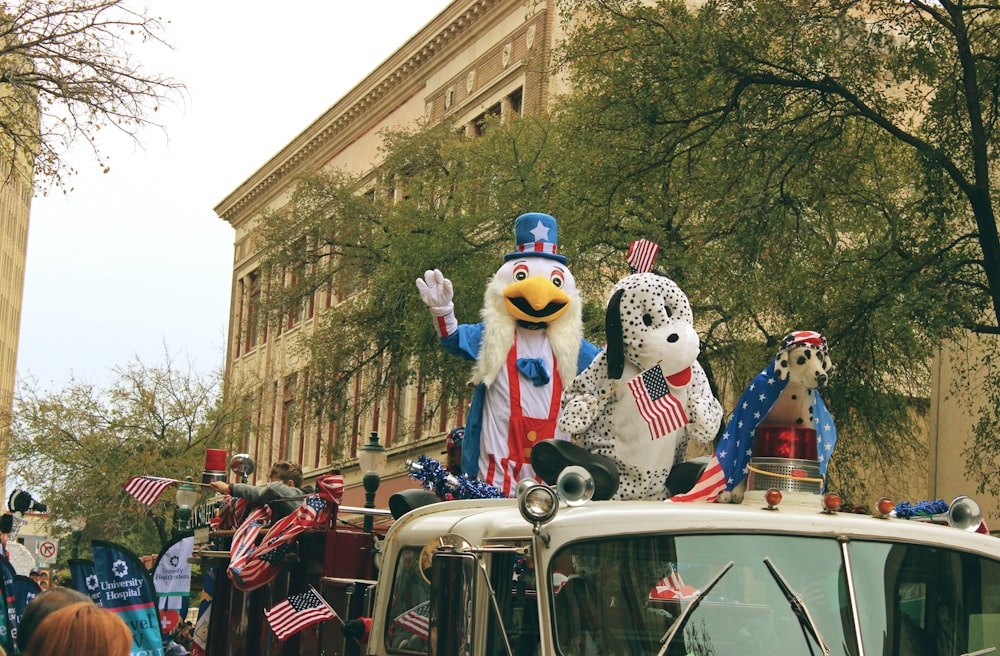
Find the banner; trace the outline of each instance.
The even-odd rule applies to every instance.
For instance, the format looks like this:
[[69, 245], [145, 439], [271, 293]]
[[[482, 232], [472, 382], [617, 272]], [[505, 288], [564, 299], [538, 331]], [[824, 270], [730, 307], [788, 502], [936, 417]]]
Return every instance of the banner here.
[[118, 614], [128, 625], [134, 637], [130, 656], [165, 656], [156, 608], [155, 594], [151, 578], [140, 560], [128, 549], [120, 545], [95, 539], [91, 544], [94, 561], [94, 570], [99, 588], [102, 607]]
[[209, 629], [216, 576], [218, 572], [217, 566], [213, 565], [205, 567], [203, 574], [203, 584], [196, 623], [192, 635], [192, 643], [190, 649], [191, 656], [206, 656], [209, 635]]
[[101, 606], [101, 594], [97, 576], [94, 570], [94, 565], [93, 561], [84, 559], [70, 559], [69, 564], [73, 588], [78, 591], [91, 597], [95, 604]]
[[[15, 612], [16, 626], [19, 627], [22, 615], [27, 604], [41, 592], [40, 586], [34, 581], [27, 576], [21, 575], [16, 575], [14, 579], [15, 601]], [[14, 640], [16, 644], [17, 633], [14, 633]]]
[[172, 632], [179, 622], [186, 619], [189, 606], [191, 583], [191, 565], [189, 561], [193, 553], [194, 541], [193, 533], [176, 537], [165, 546], [157, 558], [152, 577], [158, 603], [160, 628], [164, 644], [169, 642]]
[[16, 574], [13, 567], [5, 556], [0, 556], [0, 583], [2, 583], [2, 594], [0, 594], [0, 630], [0, 644], [8, 655], [18, 653], [16, 642], [17, 619], [16, 610], [16, 600], [14, 578]]

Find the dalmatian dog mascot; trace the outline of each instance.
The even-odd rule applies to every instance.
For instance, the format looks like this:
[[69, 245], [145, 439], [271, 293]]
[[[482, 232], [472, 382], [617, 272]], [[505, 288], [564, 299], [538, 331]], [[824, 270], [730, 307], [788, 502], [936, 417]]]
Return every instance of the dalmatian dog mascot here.
[[836, 441], [836, 429], [832, 418], [820, 394], [820, 389], [826, 384], [833, 367], [826, 338], [814, 331], [795, 331], [784, 336], [774, 361], [753, 379], [741, 396], [714, 452], [697, 482], [689, 491], [672, 497], [670, 501], [699, 501], [741, 504], [759, 427], [787, 426], [816, 430], [816, 458], [821, 476], [825, 479], [826, 469]]
[[[617, 466], [618, 488], [612, 498], [664, 500], [668, 495], [665, 483], [674, 464], [683, 460], [690, 438], [709, 443], [714, 438], [721, 424], [722, 410], [697, 359], [701, 348], [688, 298], [672, 280], [656, 273], [642, 272], [625, 277], [613, 287], [606, 313], [607, 346], [564, 392], [560, 428], [574, 435], [574, 443], [590, 454], [610, 459]], [[535, 455], [542, 461], [553, 459], [542, 449]], [[567, 462], [578, 458], [566, 452]]]
[[437, 269], [428, 271], [416, 283], [422, 300], [430, 309], [443, 349], [452, 354], [474, 362], [472, 381], [475, 388], [466, 423], [461, 470], [513, 496], [518, 480], [537, 477], [529, 459], [532, 446], [542, 440], [570, 438], [557, 425], [562, 391], [594, 358], [599, 349], [583, 339], [582, 301], [564, 255], [557, 254], [557, 224], [554, 217], [540, 213], [526, 213], [515, 220], [516, 251], [509, 254], [486, 286], [479, 324], [458, 324], [454, 311], [452, 283]]

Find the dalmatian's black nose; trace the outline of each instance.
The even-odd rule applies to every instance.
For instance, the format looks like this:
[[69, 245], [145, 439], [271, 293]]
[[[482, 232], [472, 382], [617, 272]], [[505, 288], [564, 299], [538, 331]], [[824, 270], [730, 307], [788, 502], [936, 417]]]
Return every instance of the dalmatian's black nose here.
[[674, 343], [678, 341], [679, 339], [679, 335], [675, 333], [671, 333], [667, 338], [667, 342], [670, 343]]
[[822, 373], [817, 375], [817, 382], [819, 387], [825, 386], [827, 382], [828, 377], [827, 374]]

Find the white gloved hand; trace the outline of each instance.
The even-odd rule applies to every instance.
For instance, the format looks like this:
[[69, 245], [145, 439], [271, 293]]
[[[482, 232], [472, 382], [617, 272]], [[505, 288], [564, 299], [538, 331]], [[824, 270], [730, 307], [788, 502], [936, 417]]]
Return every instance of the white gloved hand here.
[[438, 317], [445, 316], [454, 312], [453, 295], [453, 289], [452, 282], [443, 276], [440, 270], [435, 269], [426, 271], [423, 279], [417, 278], [416, 283], [421, 299], [429, 308], [431, 315]]

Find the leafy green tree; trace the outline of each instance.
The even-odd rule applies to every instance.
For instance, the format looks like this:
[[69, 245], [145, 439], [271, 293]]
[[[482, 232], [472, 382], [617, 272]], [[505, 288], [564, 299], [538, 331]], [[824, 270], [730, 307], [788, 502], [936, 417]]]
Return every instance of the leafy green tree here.
[[224, 401], [221, 392], [222, 378], [217, 374], [206, 375], [180, 364], [168, 355], [164, 364], [150, 367], [137, 358], [115, 371], [115, 378], [105, 389], [73, 378], [61, 389], [41, 390], [35, 380], [22, 381], [15, 397], [10, 430], [8, 488], [16, 480], [48, 506], [57, 528], [80, 514], [88, 520], [83, 538], [98, 537], [128, 545], [140, 553], [157, 553], [170, 537], [176, 508], [171, 486], [152, 507], [142, 506], [122, 488], [132, 476], [145, 475], [182, 479], [202, 472], [206, 448], [231, 448], [227, 441], [242, 426], [244, 409], [235, 403]]
[[610, 239], [622, 244], [626, 235], [646, 236], [665, 247], [660, 260], [694, 300], [697, 316], [709, 327], [704, 348], [721, 380], [738, 386], [773, 353], [782, 334], [791, 329], [818, 329], [830, 339], [838, 368], [827, 396], [842, 434], [833, 482], [858, 489], [860, 466], [904, 472], [924, 458], [919, 444], [911, 437], [925, 401], [931, 360], [942, 343], [960, 338], [963, 330], [995, 335], [1000, 307], [1000, 253], [990, 187], [996, 179], [998, 7], [994, 5], [882, 1], [734, 2], [709, 0], [692, 10], [682, 1], [586, 0], [565, 5], [575, 20], [561, 57], [575, 89], [562, 111], [571, 160], [593, 172], [584, 200], [610, 224]]
[[3, 163], [2, 176], [32, 179], [43, 189], [50, 185], [62, 187], [72, 170], [65, 158], [68, 146], [81, 141], [89, 145], [99, 166], [107, 171], [108, 163], [101, 155], [97, 138], [101, 130], [109, 127], [135, 140], [140, 129], [155, 124], [151, 117], [161, 103], [184, 88], [168, 77], [145, 71], [133, 55], [132, 46], [147, 42], [164, 44], [163, 24], [126, 0], [17, 0], [0, 4], [0, 159]]
[[[265, 252], [276, 271], [313, 266], [321, 256], [346, 265], [360, 243], [324, 244], [327, 235], [363, 236], [365, 260], [348, 267], [370, 293], [355, 295], [306, 343], [312, 359], [338, 375], [315, 378], [341, 382], [379, 361], [381, 374], [399, 382], [418, 372], [451, 385], [465, 381], [467, 368], [442, 356], [411, 282], [426, 268], [439, 267], [455, 281], [459, 321], [475, 321], [484, 284], [510, 243], [510, 220], [524, 209], [545, 210], [560, 217], [560, 243], [589, 302], [588, 335], [599, 343], [604, 288], [626, 272], [623, 255], [630, 241], [643, 236], [663, 247], [656, 266], [678, 281], [690, 298], [703, 331], [703, 361], [720, 398], [733, 399], [774, 354], [782, 335], [793, 329], [817, 329], [830, 339], [837, 370], [825, 396], [842, 434], [830, 484], [859, 500], [887, 491], [866, 489], [873, 471], [900, 481], [927, 464], [923, 443], [914, 439], [926, 408], [931, 363], [942, 344], [958, 342], [966, 331], [997, 334], [998, 282], [996, 231], [990, 192], [996, 149], [997, 7], [948, 3], [708, 1], [692, 10], [682, 1], [585, 0], [565, 3], [568, 39], [558, 55], [574, 90], [548, 114], [489, 125], [483, 136], [468, 140], [446, 125], [389, 136], [378, 182], [336, 178], [346, 213], [297, 199], [285, 210], [268, 216]], [[278, 283], [275, 305], [334, 280], [333, 265], [313, 267], [317, 284], [304, 290]], [[989, 378], [977, 390], [1000, 398], [997, 374], [982, 366], [971, 373]], [[991, 447], [971, 463], [973, 476], [989, 469]], [[979, 432], [998, 423], [986, 406]], [[302, 225], [317, 226], [308, 243], [300, 239]], [[358, 222], [346, 230], [329, 221]]]
[[[332, 294], [335, 306], [317, 313], [317, 326], [312, 336], [299, 342], [310, 363], [309, 394], [317, 411], [338, 418], [362, 412], [372, 401], [418, 378], [442, 384], [445, 401], [468, 398], [469, 365], [441, 351], [429, 316], [416, 291], [415, 280], [428, 269], [439, 268], [454, 282], [456, 313], [461, 322], [477, 322], [485, 283], [513, 246], [513, 218], [526, 211], [542, 209], [558, 213], [562, 188], [551, 162], [558, 162], [547, 116], [535, 116], [505, 123], [488, 120], [482, 137], [471, 140], [445, 125], [386, 134], [385, 159], [374, 178], [362, 180], [339, 172], [319, 171], [302, 179], [286, 207], [262, 214], [262, 270], [267, 272], [267, 294], [262, 306], [273, 331], [293, 308], [296, 313], [303, 303]], [[367, 396], [352, 406], [354, 382], [362, 375]]]

